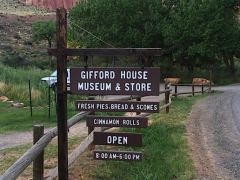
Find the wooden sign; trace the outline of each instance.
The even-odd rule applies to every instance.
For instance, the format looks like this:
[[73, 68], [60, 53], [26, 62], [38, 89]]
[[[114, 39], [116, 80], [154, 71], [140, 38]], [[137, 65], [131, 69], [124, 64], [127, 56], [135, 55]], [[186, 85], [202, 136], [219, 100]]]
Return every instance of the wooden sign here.
[[76, 110], [79, 111], [88, 111], [107, 112], [141, 112], [158, 113], [159, 111], [159, 102], [147, 102], [127, 101], [102, 101], [78, 100], [80, 101], [76, 101]]
[[134, 146], [138, 147], [142, 146], [142, 134], [136, 133], [116, 133], [98, 132], [94, 132], [93, 144], [96, 145], [105, 145], [122, 146]]
[[80, 94], [103, 95], [143, 95], [145, 96], [150, 95], [154, 95], [159, 96], [160, 74], [160, 68], [143, 68], [145, 69], [139, 68], [71, 68], [70, 71], [70, 88], [72, 94]]
[[105, 151], [94, 151], [94, 159], [97, 160], [108, 160], [125, 161], [142, 161], [142, 153], [140, 152], [121, 152]]
[[127, 117], [113, 116], [109, 117], [99, 116], [87, 116], [87, 126], [90, 127], [119, 127], [136, 128], [146, 128], [148, 125], [148, 118], [144, 117]]

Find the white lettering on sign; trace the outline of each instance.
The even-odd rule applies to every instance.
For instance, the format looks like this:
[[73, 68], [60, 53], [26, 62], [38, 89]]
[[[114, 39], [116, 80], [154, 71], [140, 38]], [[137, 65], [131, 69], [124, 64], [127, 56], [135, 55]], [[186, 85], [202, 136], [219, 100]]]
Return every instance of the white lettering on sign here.
[[154, 112], [158, 111], [159, 106], [158, 103], [154, 103], [149, 102], [145, 103], [145, 102], [140, 103], [134, 102], [135, 103], [127, 102], [120, 102], [118, 103], [114, 101], [105, 101], [104, 103], [100, 102], [92, 101], [77, 101], [76, 106], [77, 110], [87, 110], [106, 111], [118, 111], [131, 112], [135, 111], [144, 112], [154, 111]]
[[125, 79], [129, 80], [134, 79], [132, 80], [139, 79], [137, 80], [143, 79], [147, 80], [148, 78], [148, 71], [121, 71], [120, 74], [121, 79]]
[[94, 110], [95, 108], [94, 104], [84, 103], [78, 103], [78, 109], [87, 109], [92, 110], [90, 109]]
[[160, 72], [160, 68], [147, 68], [143, 69], [139, 68], [86, 68], [88, 69], [82, 68], [72, 68], [70, 72], [71, 75], [70, 90], [72, 94], [80, 94], [103, 95], [155, 95], [159, 95]]
[[151, 87], [151, 83], [125, 83], [125, 91], [145, 91], [150, 92], [152, 91]]
[[92, 70], [90, 71], [81, 71], [80, 75], [81, 79], [114, 79], [115, 77], [115, 72], [113, 71], [100, 71]]
[[139, 120], [124, 120], [122, 121], [123, 125], [127, 125], [130, 126], [128, 125], [133, 126], [139, 126], [140, 124]]
[[96, 83], [82, 82], [78, 82], [78, 91], [84, 90], [86, 91], [90, 90], [91, 91], [97, 90], [95, 91], [111, 91], [112, 89], [111, 83]]
[[95, 159], [100, 159], [105, 160], [103, 159], [110, 160], [131, 160], [140, 161], [141, 159], [141, 154], [137, 153], [117, 152], [99, 152], [101, 151], [93, 153], [95, 154]]
[[128, 109], [128, 104], [111, 104], [111, 109], [114, 109], [112, 110], [117, 109], [123, 110]]
[[125, 145], [126, 144], [127, 146], [128, 141], [128, 137], [122, 136], [107, 136], [107, 144], [112, 144]]
[[106, 110], [109, 109], [108, 104], [96, 104], [96, 109], [102, 110]]
[[142, 110], [153, 110], [151, 111], [156, 110], [157, 110], [157, 107], [159, 106], [151, 104], [150, 105], [142, 104], [137, 104], [137, 105], [136, 109], [141, 111]]
[[114, 119], [94, 119], [94, 125], [119, 125], [120, 122], [118, 121], [120, 120]]

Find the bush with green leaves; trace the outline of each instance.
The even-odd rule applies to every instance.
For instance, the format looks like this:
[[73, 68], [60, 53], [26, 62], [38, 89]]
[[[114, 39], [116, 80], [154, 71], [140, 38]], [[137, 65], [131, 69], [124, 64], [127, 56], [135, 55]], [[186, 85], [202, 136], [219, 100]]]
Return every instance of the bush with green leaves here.
[[55, 36], [56, 32], [56, 26], [54, 22], [52, 21], [37, 21], [39, 22], [34, 22], [32, 26], [33, 39], [37, 41], [41, 41], [46, 40], [48, 42], [48, 46], [49, 48], [52, 47], [52, 42]]
[[29, 65], [29, 63], [26, 59], [26, 58], [18, 54], [9, 54], [5, 56], [4, 56], [1, 61], [2, 61], [3, 64], [8, 66], [16, 68], [19, 67], [24, 67]]
[[97, 36], [106, 41], [116, 47], [161, 47], [163, 42], [161, 30], [162, 29], [163, 21], [166, 11], [161, 1], [157, 0], [117, 0], [119, 1], [107, 0], [102, 1], [94, 0], [90, 0], [88, 1], [84, 1], [75, 7], [70, 11], [70, 15], [71, 25], [73, 30], [70, 34], [70, 40], [77, 40], [82, 46], [87, 47], [104, 47], [109, 46], [95, 38], [89, 34], [82, 32], [78, 26], [82, 27], [88, 30]]

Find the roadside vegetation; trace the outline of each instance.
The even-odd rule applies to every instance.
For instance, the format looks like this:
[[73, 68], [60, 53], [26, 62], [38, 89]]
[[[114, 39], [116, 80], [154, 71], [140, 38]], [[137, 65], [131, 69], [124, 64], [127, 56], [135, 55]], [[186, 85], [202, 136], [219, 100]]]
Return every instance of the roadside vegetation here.
[[[45, 82], [41, 82], [41, 78], [49, 75], [52, 72], [49, 70], [43, 70], [36, 68], [30, 67], [20, 68], [16, 68], [7, 66], [0, 63], [0, 96], [6, 96], [12, 101], [20, 103], [24, 103], [24, 108], [16, 108], [11, 106], [11, 102], [4, 102], [0, 102], [0, 110], [1, 114], [0, 119], [0, 134], [32, 130], [32, 126], [39, 123], [43, 124], [48, 127], [56, 126], [56, 108], [55, 95], [54, 91], [50, 88], [50, 95], [51, 115], [49, 119], [48, 114], [48, 87]], [[83, 96], [69, 96], [68, 101], [68, 113], [69, 117], [70, 117], [77, 113], [75, 109], [74, 103], [76, 99], [86, 98]], [[32, 118], [30, 112], [29, 95], [29, 79], [31, 83], [31, 89], [33, 110], [33, 114]]]
[[47, 85], [41, 82], [41, 78], [47, 76], [49, 76], [50, 72], [49, 70], [41, 70], [37, 68], [32, 68], [28, 67], [24, 68], [16, 68], [7, 66], [0, 63], [0, 95], [2, 95], [6, 96], [11, 100], [15, 101], [22, 102], [27, 105], [29, 101], [29, 80], [30, 80], [32, 88], [32, 95], [34, 106], [45, 104], [47, 104], [47, 94], [48, 90]]

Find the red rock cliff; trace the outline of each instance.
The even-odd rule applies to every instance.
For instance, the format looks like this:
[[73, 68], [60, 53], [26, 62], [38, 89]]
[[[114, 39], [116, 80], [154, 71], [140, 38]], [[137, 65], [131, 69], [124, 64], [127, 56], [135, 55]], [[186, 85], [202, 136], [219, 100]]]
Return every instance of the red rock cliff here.
[[43, 7], [46, 7], [50, 9], [56, 9], [62, 7], [67, 8], [65, 9], [69, 9], [75, 5], [78, 1], [79, 0], [26, 0], [26, 4], [31, 5]]

